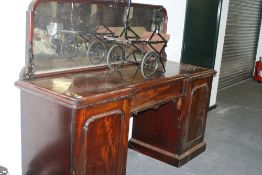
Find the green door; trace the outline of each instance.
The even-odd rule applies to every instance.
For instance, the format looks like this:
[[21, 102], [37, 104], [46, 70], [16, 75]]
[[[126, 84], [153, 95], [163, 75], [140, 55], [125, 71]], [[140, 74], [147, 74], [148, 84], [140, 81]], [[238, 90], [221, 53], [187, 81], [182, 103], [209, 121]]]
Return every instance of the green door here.
[[219, 28], [221, 7], [222, 3], [222, 0], [188, 0], [187, 4], [185, 24], [182, 53], [181, 59], [181, 63], [185, 63], [208, 68], [214, 68], [215, 59], [216, 55], [217, 41]]

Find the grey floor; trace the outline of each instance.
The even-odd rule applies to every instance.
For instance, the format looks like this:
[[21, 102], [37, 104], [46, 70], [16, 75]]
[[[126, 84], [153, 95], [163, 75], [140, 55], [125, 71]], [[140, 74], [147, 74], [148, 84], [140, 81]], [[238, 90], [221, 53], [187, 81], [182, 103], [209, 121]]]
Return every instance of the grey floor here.
[[207, 125], [205, 139], [207, 146], [206, 151], [180, 168], [176, 168], [131, 150], [129, 150], [128, 154], [127, 175], [262, 175], [262, 83], [258, 83], [252, 80], [250, 80], [218, 92], [217, 107], [215, 110], [208, 112]]

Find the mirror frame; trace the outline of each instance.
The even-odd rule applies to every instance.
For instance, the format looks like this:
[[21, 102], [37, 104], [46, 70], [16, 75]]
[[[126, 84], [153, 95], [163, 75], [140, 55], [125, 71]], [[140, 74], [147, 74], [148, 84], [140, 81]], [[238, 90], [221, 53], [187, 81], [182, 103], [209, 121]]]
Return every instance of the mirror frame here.
[[[74, 68], [66, 70], [61, 70], [51, 71], [47, 73], [35, 74], [34, 64], [35, 65], [33, 50], [33, 43], [34, 21], [35, 17], [34, 14], [36, 9], [38, 5], [42, 2], [61, 2], [68, 3], [72, 2], [76, 3], [95, 4], [110, 4], [122, 5], [126, 5], [126, 0], [32, 0], [26, 12], [26, 39], [25, 64], [20, 73], [19, 78], [21, 80], [28, 80], [34, 78], [45, 77], [47, 76], [60, 74], [72, 72], [78, 72], [82, 71], [87, 70], [101, 69], [107, 67], [106, 65], [97, 66], [93, 67], [79, 68]], [[131, 7], [137, 7], [158, 8], [163, 8], [164, 22], [163, 33], [167, 33], [167, 25], [168, 17], [166, 9], [161, 5], [142, 4], [140, 3], [133, 3], [132, 2]]]

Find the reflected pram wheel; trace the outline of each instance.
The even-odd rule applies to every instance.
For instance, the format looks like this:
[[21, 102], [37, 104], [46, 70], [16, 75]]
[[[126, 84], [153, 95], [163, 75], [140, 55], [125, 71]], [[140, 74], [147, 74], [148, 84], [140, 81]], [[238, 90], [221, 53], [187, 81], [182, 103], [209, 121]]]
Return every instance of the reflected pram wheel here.
[[115, 70], [119, 68], [123, 65], [125, 59], [125, 55], [124, 48], [122, 46], [118, 45], [115, 45], [111, 47], [108, 53], [107, 58], [107, 64], [110, 69]]
[[76, 40], [74, 37], [68, 37], [70, 38], [66, 38], [62, 43], [61, 48], [61, 53], [64, 58], [69, 59], [70, 59], [77, 56], [78, 50], [78, 48]]
[[102, 63], [106, 56], [107, 49], [105, 45], [100, 41], [96, 41], [92, 43], [89, 47], [87, 52], [87, 56], [91, 64], [96, 65]]
[[157, 53], [153, 51], [150, 51], [146, 53], [142, 60], [141, 66], [141, 70], [142, 74], [145, 78], [150, 78], [156, 71], [159, 65], [159, 55]]

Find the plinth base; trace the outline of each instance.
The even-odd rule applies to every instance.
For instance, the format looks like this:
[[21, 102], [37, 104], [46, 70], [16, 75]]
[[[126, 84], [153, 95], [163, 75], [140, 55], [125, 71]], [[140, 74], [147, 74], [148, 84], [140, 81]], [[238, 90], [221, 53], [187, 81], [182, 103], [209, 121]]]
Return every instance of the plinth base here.
[[175, 154], [153, 146], [135, 139], [131, 139], [129, 142], [129, 148], [134, 150], [151, 157], [161, 161], [169, 164], [176, 167], [180, 167], [204, 151], [205, 151], [206, 147], [206, 143], [204, 142], [202, 142], [189, 150], [180, 155]]

